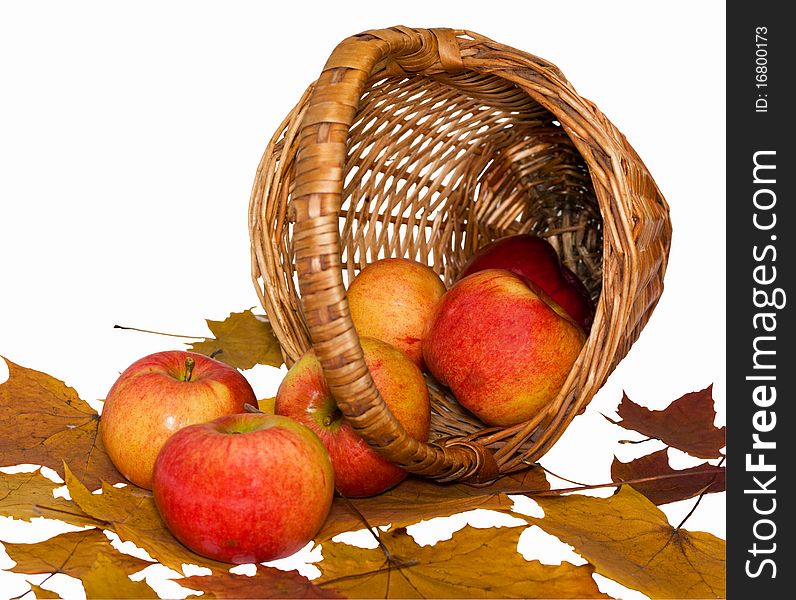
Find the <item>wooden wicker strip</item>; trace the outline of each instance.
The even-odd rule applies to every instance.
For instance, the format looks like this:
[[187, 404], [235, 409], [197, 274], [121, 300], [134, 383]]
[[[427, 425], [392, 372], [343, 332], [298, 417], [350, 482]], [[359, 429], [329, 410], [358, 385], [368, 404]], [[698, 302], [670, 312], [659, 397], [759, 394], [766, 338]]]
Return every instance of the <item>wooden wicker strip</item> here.
[[[671, 235], [668, 207], [646, 168], [627, 141], [590, 101], [582, 99], [553, 64], [468, 31], [396, 27], [366, 32], [344, 40], [332, 54], [317, 81], [311, 85], [271, 139], [256, 174], [249, 211], [253, 281], [290, 366], [310, 346], [317, 352], [328, 384], [347, 420], [379, 453], [411, 471], [440, 480], [486, 479], [523, 468], [543, 455], [590, 400], [639, 335], [662, 291]], [[532, 421], [505, 428], [487, 427], [455, 402], [447, 391], [429, 378], [432, 402], [432, 442], [423, 444], [410, 438], [386, 408], [366, 368], [345, 295], [346, 283], [365, 265], [381, 257], [402, 256], [429, 264], [450, 286], [467, 257], [491, 240], [522, 231], [546, 236], [566, 264], [581, 277], [598, 305], [590, 336], [558, 396]]]

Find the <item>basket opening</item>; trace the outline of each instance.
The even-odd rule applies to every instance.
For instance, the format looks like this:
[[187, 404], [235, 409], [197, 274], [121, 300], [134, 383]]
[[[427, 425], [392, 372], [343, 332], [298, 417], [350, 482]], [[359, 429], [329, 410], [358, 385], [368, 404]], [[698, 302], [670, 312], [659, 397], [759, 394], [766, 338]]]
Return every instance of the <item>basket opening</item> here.
[[586, 163], [554, 115], [514, 84], [493, 75], [467, 72], [455, 75], [396, 77], [374, 77], [368, 84], [349, 134], [341, 216], [341, 248], [346, 280], [350, 280], [365, 264], [387, 256], [403, 256], [431, 265], [450, 285], [466, 259], [478, 248], [502, 236], [529, 232], [548, 238], [563, 260], [584, 282], [595, 301], [601, 290], [602, 246], [602, 219]]

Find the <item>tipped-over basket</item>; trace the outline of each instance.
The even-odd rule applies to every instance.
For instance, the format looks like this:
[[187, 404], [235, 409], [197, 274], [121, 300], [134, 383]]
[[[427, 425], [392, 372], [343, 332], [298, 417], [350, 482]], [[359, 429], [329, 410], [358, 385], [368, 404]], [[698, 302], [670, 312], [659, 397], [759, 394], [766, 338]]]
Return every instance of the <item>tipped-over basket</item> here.
[[[579, 96], [558, 68], [546, 61], [466, 30], [394, 28], [366, 32], [346, 39], [334, 50], [322, 72], [277, 130], [266, 149], [254, 181], [249, 213], [253, 280], [289, 366], [312, 347], [341, 411], [359, 434], [382, 455], [411, 472], [442, 481], [488, 481], [498, 475], [523, 469], [543, 455], [595, 394], [641, 332], [661, 294], [671, 235], [668, 207], [645, 166], [623, 136], [592, 103]], [[432, 434], [428, 444], [411, 439], [392, 415], [375, 388], [349, 313], [345, 284], [365, 265], [382, 257], [406, 257], [430, 265], [450, 286], [467, 257], [482, 245], [504, 236], [526, 231], [548, 238], [563, 261], [583, 280], [596, 303], [596, 315], [586, 343], [558, 396], [535, 419], [509, 427], [488, 427], [461, 407], [445, 389], [429, 378], [432, 401]]]

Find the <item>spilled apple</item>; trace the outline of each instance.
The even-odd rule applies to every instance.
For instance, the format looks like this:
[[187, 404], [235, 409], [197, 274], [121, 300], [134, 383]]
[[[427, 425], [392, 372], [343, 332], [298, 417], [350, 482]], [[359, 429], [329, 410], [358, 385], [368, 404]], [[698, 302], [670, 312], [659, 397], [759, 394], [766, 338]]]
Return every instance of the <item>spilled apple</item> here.
[[155, 465], [153, 493], [156, 505], [168, 528], [181, 543], [199, 554], [217, 560], [235, 563], [254, 563], [278, 559], [292, 554], [307, 544], [321, 527], [329, 511], [334, 491], [334, 476], [327, 452], [315, 434], [303, 425], [285, 417], [253, 413], [222, 416], [212, 422], [185, 427], [170, 438], [160, 451]]
[[[378, 455], [353, 429], [343, 416], [332, 396], [324, 378], [320, 363], [313, 351], [309, 351], [290, 368], [278, 390], [275, 402], [275, 413], [293, 418], [316, 432], [329, 452], [335, 474], [335, 486], [346, 497], [365, 497], [380, 493], [397, 484], [407, 476], [406, 471]], [[430, 410], [428, 391], [422, 374], [416, 365], [397, 349], [379, 340], [364, 337], [360, 340], [364, 353], [365, 362], [385, 403], [410, 436], [425, 442], [429, 436]]]
[[256, 398], [250, 385], [241, 373], [232, 367], [200, 354], [183, 351], [164, 351], [147, 356], [133, 363], [121, 374], [107, 395], [100, 420], [100, 433], [110, 459], [122, 475], [138, 486], [151, 490], [153, 469], [158, 452], [169, 437], [185, 426], [209, 421], [223, 415], [244, 412], [246, 402], [256, 406]]

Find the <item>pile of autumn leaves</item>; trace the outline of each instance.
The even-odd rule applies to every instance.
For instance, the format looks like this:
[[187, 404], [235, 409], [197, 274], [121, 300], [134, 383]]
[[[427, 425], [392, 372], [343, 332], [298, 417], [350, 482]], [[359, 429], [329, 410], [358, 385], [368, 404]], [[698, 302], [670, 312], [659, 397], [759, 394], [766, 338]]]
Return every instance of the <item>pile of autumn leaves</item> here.
[[[9, 379], [0, 386], [0, 467], [29, 462], [54, 469], [65, 481], [71, 500], [53, 496], [58, 485], [38, 472], [0, 475], [0, 515], [26, 520], [43, 517], [92, 528], [63, 534], [35, 544], [3, 543], [15, 566], [9, 570], [24, 574], [62, 573], [81, 579], [88, 598], [157, 598], [146, 582], [128, 578], [152, 563], [116, 551], [103, 531], [109, 531], [145, 550], [152, 559], [182, 574], [184, 563], [208, 567], [213, 575], [178, 578], [178, 584], [216, 598], [307, 597], [459, 597], [604, 598], [591, 575], [595, 572], [653, 597], [705, 598], [725, 596], [725, 542], [710, 534], [672, 527], [657, 505], [725, 490], [725, 468], [707, 463], [677, 472], [670, 467], [665, 449], [624, 464], [615, 459], [611, 470], [613, 482], [632, 482], [605, 499], [552, 490], [540, 466], [501, 479], [487, 487], [447, 485], [411, 478], [378, 497], [354, 500], [336, 498], [327, 521], [314, 540], [321, 546], [320, 577], [312, 581], [298, 574], [259, 565], [254, 576], [231, 574], [228, 566], [196, 555], [177, 542], [163, 525], [150, 493], [127, 483], [110, 462], [97, 435], [99, 416], [73, 389], [46, 374], [8, 362]], [[663, 411], [651, 411], [624, 397], [619, 407], [620, 425], [703, 459], [720, 458], [726, 431], [715, 427], [711, 387], [679, 398]], [[269, 324], [247, 311], [233, 314], [223, 322], [207, 321], [215, 337], [191, 347], [241, 369], [282, 362]], [[475, 509], [486, 509], [507, 513], [526, 521], [524, 526], [479, 529], [468, 526], [433, 546], [419, 546], [405, 530], [410, 524]], [[588, 564], [552, 566], [524, 559], [516, 550], [520, 535], [532, 524], [568, 543]], [[391, 525], [387, 531], [378, 530], [380, 547], [365, 549], [332, 540], [341, 533], [365, 528], [365, 523], [372, 527]], [[544, 519], [514, 512], [511, 494], [529, 494], [544, 510]], [[32, 585], [38, 598], [54, 597], [52, 593]]]

